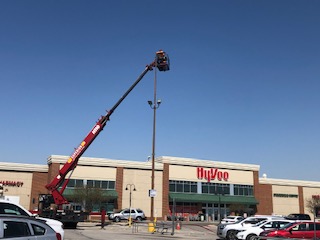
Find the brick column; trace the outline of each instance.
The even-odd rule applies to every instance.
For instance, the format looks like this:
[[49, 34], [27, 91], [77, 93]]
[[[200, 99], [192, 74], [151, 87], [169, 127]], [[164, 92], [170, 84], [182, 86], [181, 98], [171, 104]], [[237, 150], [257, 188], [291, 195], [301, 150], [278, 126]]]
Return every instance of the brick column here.
[[305, 213], [304, 208], [304, 199], [303, 188], [302, 186], [298, 186], [298, 190], [299, 202], [299, 212], [303, 214]]
[[52, 163], [49, 165], [48, 174], [47, 183], [50, 183], [59, 173], [60, 168], [60, 164], [58, 163]]
[[38, 204], [39, 194], [45, 194], [49, 191], [45, 188], [46, 183], [48, 179], [48, 173], [36, 172], [34, 172], [32, 178], [32, 182], [30, 199], [29, 210], [33, 210], [37, 208], [38, 208]]
[[122, 167], [117, 167], [116, 176], [116, 192], [118, 193], [117, 204], [116, 208], [118, 209], [122, 209], [122, 205], [123, 189], [123, 178], [124, 168]]
[[166, 216], [168, 215], [169, 205], [169, 164], [165, 163], [163, 165], [163, 172], [162, 187], [163, 191], [162, 196], [162, 217], [165, 221], [166, 220], [165, 217]]
[[253, 173], [254, 183], [254, 195], [255, 197], [258, 201], [259, 202], [257, 206], [257, 214], [266, 215], [271, 215], [273, 212], [273, 202], [272, 189], [272, 185], [264, 184], [260, 184], [259, 181], [259, 176], [258, 178], [259, 173], [258, 171], [254, 171]]

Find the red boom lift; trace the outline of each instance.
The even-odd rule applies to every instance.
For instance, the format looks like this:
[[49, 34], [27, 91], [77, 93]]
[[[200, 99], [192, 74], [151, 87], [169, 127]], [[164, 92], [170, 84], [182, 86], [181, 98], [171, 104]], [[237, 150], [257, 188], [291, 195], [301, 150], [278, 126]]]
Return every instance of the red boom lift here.
[[[126, 97], [142, 79], [148, 71], [152, 71], [156, 66], [159, 71], [168, 71], [170, 68], [169, 56], [164, 51], [160, 50], [156, 53], [155, 60], [151, 64], [147, 65], [145, 69], [134, 83], [107, 113], [99, 119], [92, 129], [76, 149], [61, 169], [60, 169], [58, 174], [46, 187], [50, 192], [52, 194], [41, 194], [39, 197], [39, 212], [41, 216], [51, 217], [61, 221], [67, 226], [76, 227], [77, 223], [84, 220], [84, 216], [80, 210], [72, 209], [64, 209], [63, 205], [65, 205], [69, 203], [67, 199], [62, 195], [69, 181], [67, 174], [71, 173], [76, 167], [79, 159], [103, 129], [109, 120], [111, 115]], [[53, 212], [49, 206], [53, 203], [57, 206], [57, 210]]]

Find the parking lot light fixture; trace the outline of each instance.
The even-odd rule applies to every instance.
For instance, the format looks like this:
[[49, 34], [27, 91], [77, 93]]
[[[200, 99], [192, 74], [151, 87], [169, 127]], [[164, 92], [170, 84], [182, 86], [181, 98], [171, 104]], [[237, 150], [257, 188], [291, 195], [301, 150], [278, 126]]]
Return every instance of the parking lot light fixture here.
[[[135, 185], [133, 184], [127, 184], [125, 190], [127, 191], [129, 190], [129, 217], [128, 224], [130, 228], [131, 226], [132, 221], [131, 216], [131, 209], [132, 195], [132, 191], [136, 191]], [[133, 190], [132, 188], [133, 186]], [[128, 187], [129, 185], [129, 188]]]
[[[156, 130], [156, 110], [159, 108], [162, 101], [159, 99], [157, 99], [157, 79], [156, 72], [155, 70], [154, 83], [154, 88], [153, 101], [149, 100], [148, 103], [151, 108], [152, 110], [153, 108], [153, 125], [152, 144], [152, 151], [151, 164], [152, 162], [151, 171], [151, 191], [149, 192], [155, 192], [155, 150]], [[151, 221], [154, 222], [155, 222], [154, 211], [154, 196], [150, 196], [151, 200]]]

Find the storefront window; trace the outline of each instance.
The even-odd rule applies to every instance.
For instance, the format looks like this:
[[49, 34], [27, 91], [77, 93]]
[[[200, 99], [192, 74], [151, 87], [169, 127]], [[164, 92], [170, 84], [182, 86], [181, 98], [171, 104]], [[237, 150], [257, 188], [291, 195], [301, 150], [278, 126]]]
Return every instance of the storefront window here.
[[181, 181], [170, 180], [169, 183], [169, 191], [172, 192], [189, 193], [197, 193], [197, 182]]
[[92, 180], [87, 180], [87, 186], [90, 187], [94, 187], [94, 181]]
[[176, 187], [176, 192], [184, 192], [183, 189], [183, 183], [179, 182], [177, 182]]
[[68, 188], [83, 187], [83, 180], [75, 179], [70, 179], [67, 185], [67, 189]]
[[235, 184], [234, 187], [234, 195], [243, 196], [253, 196], [253, 186], [251, 185], [239, 185]]
[[115, 207], [115, 202], [114, 200], [110, 200], [110, 201], [103, 202], [100, 204], [94, 204], [92, 208], [92, 212], [100, 212], [102, 207], [106, 210], [107, 213], [110, 213], [114, 211]]
[[202, 183], [202, 193], [210, 194], [214, 194], [229, 195], [230, 193], [230, 186], [229, 184], [213, 183], [209, 183], [205, 182], [207, 183]]
[[[198, 215], [201, 210], [201, 204], [200, 206], [196, 203], [190, 203], [182, 202], [178, 202], [173, 205], [173, 204], [171, 201], [169, 204], [170, 212], [169, 210], [169, 215], [171, 215], [174, 211], [175, 215], [179, 217], [179, 219], [187, 220], [189, 218], [190, 220], [194, 220], [198, 219]], [[172, 208], [175, 207], [175, 209]]]
[[98, 187], [99, 188], [112, 190], [115, 189], [115, 181], [95, 181], [95, 187]]
[[195, 193], [197, 193], [197, 185], [195, 184], [191, 184], [191, 188], [190, 192]]
[[215, 194], [219, 192], [219, 188], [218, 188], [217, 184], [211, 184], [207, 187], [209, 187], [209, 192], [207, 193], [214, 194]]
[[84, 186], [83, 181], [84, 180], [75, 180], [75, 187], [80, 188]]
[[108, 181], [108, 184], [109, 188], [107, 189], [115, 189], [115, 181]]
[[169, 191], [172, 192], [176, 192], [175, 185], [175, 184], [170, 183], [169, 186]]
[[202, 193], [204, 193], [208, 194], [209, 192], [209, 186], [207, 185], [202, 184]]
[[[114, 190], [115, 188], [115, 181], [110, 181], [92, 180], [87, 180], [86, 182], [86, 186], [90, 188], [99, 188], [103, 189]], [[84, 180], [76, 179], [70, 179], [68, 184], [67, 187], [67, 188], [84, 187]]]
[[70, 188], [74, 188], [75, 186], [75, 180], [74, 179], [70, 179], [67, 185], [67, 189], [69, 187]]
[[101, 181], [96, 180], [95, 182], [95, 186], [93, 187], [100, 188], [101, 188]]
[[189, 185], [184, 185], [184, 192], [192, 192], [190, 191], [191, 187], [190, 185]]

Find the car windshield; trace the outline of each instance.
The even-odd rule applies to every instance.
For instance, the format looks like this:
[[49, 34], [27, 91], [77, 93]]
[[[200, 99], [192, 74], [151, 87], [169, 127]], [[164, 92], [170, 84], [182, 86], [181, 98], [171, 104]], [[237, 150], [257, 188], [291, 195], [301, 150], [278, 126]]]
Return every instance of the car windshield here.
[[259, 222], [253, 226], [260, 226], [266, 223], [267, 222], [269, 221], [266, 220], [262, 220], [264, 221]]
[[117, 210], [113, 212], [115, 213], [119, 213], [127, 209], [120, 209], [122, 210]]
[[288, 223], [283, 226], [279, 228], [279, 230], [283, 230], [286, 229], [295, 224], [295, 222], [291, 222], [289, 223]]
[[235, 223], [238, 223], [243, 221], [245, 219], [238, 219], [238, 221], [237, 219]]

